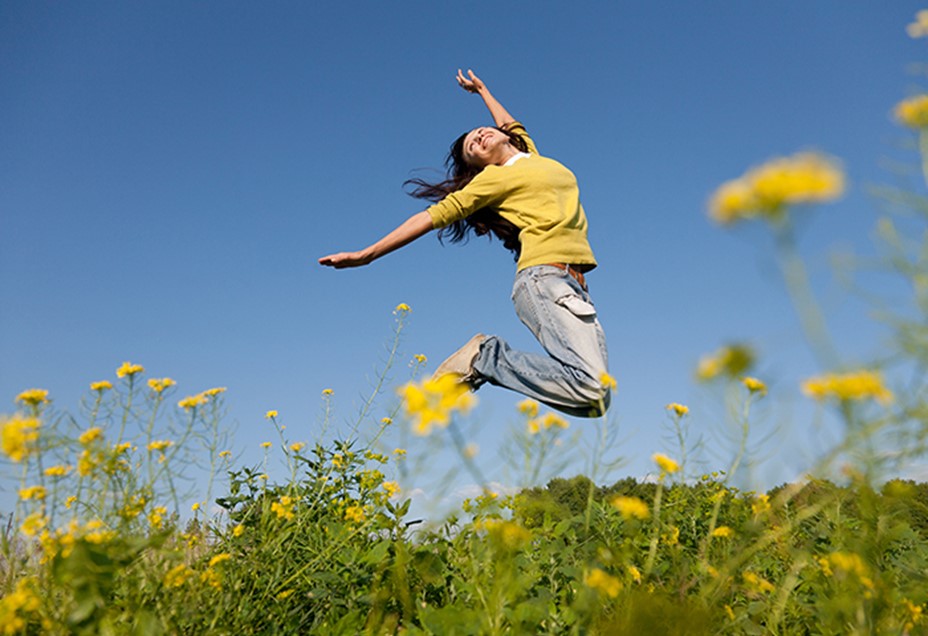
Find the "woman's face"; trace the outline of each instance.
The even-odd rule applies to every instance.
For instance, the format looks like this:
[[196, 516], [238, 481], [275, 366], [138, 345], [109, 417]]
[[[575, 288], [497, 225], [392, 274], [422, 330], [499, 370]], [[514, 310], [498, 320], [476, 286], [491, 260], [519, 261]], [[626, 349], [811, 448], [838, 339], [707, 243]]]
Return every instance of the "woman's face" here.
[[494, 127], [479, 127], [469, 132], [465, 137], [462, 148], [462, 154], [464, 161], [473, 166], [481, 168], [505, 159], [509, 155], [505, 147], [510, 144], [509, 136]]

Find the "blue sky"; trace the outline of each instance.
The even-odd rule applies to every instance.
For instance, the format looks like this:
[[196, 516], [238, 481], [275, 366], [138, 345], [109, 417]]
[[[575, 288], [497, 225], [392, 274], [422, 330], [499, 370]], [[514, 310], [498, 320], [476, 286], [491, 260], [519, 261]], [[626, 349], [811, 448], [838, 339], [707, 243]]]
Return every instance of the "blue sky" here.
[[[406, 381], [406, 361], [416, 353], [428, 355], [430, 368], [477, 331], [500, 334], [517, 347], [536, 348], [508, 301], [514, 264], [497, 243], [441, 247], [432, 235], [363, 269], [335, 272], [315, 263], [329, 252], [362, 248], [423, 207], [401, 189], [418, 168], [439, 168], [454, 137], [489, 120], [479, 99], [460, 90], [452, 77], [458, 67], [473, 68], [536, 139], [541, 152], [564, 162], [578, 177], [599, 267], [589, 278], [609, 342], [611, 369], [619, 384], [610, 426], [619, 426], [624, 474], [645, 475], [654, 451], [665, 450], [666, 403], [690, 403], [694, 432], [713, 433], [718, 401], [691, 381], [698, 357], [730, 340], [749, 340], [762, 355], [758, 373], [775, 387], [764, 428], [792, 421], [765, 446], [768, 459], [750, 477], [765, 486], [794, 477], [806, 468], [803, 449], [816, 446], [795, 384], [817, 370], [801, 341], [797, 322], [778, 278], [769, 238], [759, 227], [722, 231], [706, 220], [705, 201], [718, 184], [771, 157], [814, 147], [842, 159], [851, 187], [842, 202], [812, 211], [800, 240], [838, 341], [850, 359], [867, 360], [880, 350], [881, 332], [830, 275], [828, 255], [842, 246], [868, 254], [877, 210], [865, 187], [888, 179], [881, 157], [911, 158], [897, 147], [908, 135], [890, 119], [893, 105], [919, 87], [906, 68], [923, 58], [925, 43], [904, 34], [920, 3], [844, 1], [729, 2], [310, 3], [180, 2], [0, 3], [0, 264], [0, 392], [12, 412], [14, 396], [27, 387], [48, 388], [58, 408], [75, 410], [90, 381], [112, 377], [122, 360], [142, 363], [153, 377], [170, 376], [179, 382], [177, 397], [223, 385], [241, 461], [257, 461], [257, 444], [268, 437], [263, 412], [277, 408], [295, 439], [311, 440], [318, 430], [322, 389], [333, 388], [337, 421], [352, 419], [390, 335], [393, 307], [402, 301], [413, 307], [393, 385]], [[478, 443], [487, 466], [516, 420], [517, 395], [487, 386], [468, 436]], [[395, 399], [390, 389], [378, 408], [385, 413]]]

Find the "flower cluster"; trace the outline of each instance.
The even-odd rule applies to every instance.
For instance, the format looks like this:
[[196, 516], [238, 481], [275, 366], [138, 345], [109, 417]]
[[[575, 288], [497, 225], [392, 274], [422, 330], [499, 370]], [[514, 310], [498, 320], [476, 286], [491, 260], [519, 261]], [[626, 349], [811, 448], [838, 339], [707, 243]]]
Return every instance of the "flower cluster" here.
[[456, 412], [466, 412], [472, 408], [476, 401], [467, 384], [459, 381], [459, 377], [453, 374], [447, 374], [435, 379], [428, 379], [419, 384], [411, 382], [400, 389], [407, 415], [412, 418], [413, 432], [419, 435], [428, 435], [434, 426], [446, 427], [450, 422], [451, 416]]
[[805, 394], [820, 402], [829, 398], [835, 398], [842, 401], [859, 401], [873, 399], [885, 406], [893, 401], [893, 393], [886, 388], [879, 373], [866, 370], [844, 373], [831, 373], [811, 378], [803, 383], [802, 389]]

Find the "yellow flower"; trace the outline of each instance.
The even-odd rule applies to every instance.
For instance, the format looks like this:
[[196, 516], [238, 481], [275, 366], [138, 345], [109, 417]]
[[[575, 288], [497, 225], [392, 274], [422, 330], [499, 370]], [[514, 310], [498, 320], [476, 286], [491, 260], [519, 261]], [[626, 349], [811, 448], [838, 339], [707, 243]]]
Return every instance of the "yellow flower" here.
[[394, 449], [393, 454], [397, 456], [397, 458], [401, 458], [406, 456], [407, 453], [406, 449], [399, 448], [395, 448], [397, 449]]
[[16, 398], [16, 401], [32, 406], [37, 406], [48, 402], [48, 390], [40, 389], [32, 389], [21, 392]]
[[268, 449], [272, 447], [272, 443], [268, 441], [266, 442], [262, 442], [261, 445], [262, 448]]
[[532, 536], [530, 531], [514, 521], [508, 521], [496, 518], [479, 519], [475, 524], [475, 528], [479, 530], [486, 530], [489, 537], [493, 540], [509, 548], [517, 548], [526, 542], [530, 540]]
[[365, 519], [365, 513], [364, 508], [360, 506], [355, 505], [348, 507], [345, 511], [345, 519], [357, 523], [362, 523]]
[[191, 507], [191, 510], [195, 512], [199, 510], [200, 510], [201, 505], [199, 502], [195, 502]]
[[65, 507], [69, 510], [76, 501], [77, 501], [77, 497], [75, 496], [69, 496], [65, 501]]
[[928, 124], [928, 95], [919, 95], [914, 97], [906, 99], [896, 105], [894, 113], [897, 120], [902, 124], [911, 128], [920, 129], [925, 128]]
[[733, 610], [730, 605], [726, 604], [725, 603], [724, 608], [724, 609], [729, 620], [734, 621], [736, 617]]
[[157, 529], [161, 528], [163, 524], [163, 516], [167, 513], [167, 509], [163, 506], [159, 506], [154, 508], [148, 516], [149, 521], [152, 526]]
[[178, 402], [178, 406], [186, 410], [191, 410], [206, 403], [208, 400], [207, 396], [202, 393], [186, 397]]
[[234, 526], [232, 530], [232, 533], [234, 537], [239, 537], [243, 535], [245, 530], [244, 526], [241, 524], [237, 524], [239, 525]]
[[222, 458], [227, 458], [231, 457], [231, 451], [228, 450], [224, 450], [219, 453], [219, 457]]
[[569, 427], [569, 423], [565, 419], [554, 413], [547, 413], [542, 419], [542, 426], [546, 429], [555, 428], [566, 429]]
[[759, 216], [774, 217], [787, 206], [832, 201], [840, 196], [844, 189], [844, 175], [836, 161], [819, 153], [806, 152], [787, 157], [777, 158], [750, 170], [740, 178], [725, 183], [716, 190], [709, 202], [709, 213], [711, 218], [721, 224], [730, 224], [739, 220], [753, 218]]
[[89, 449], [85, 449], [81, 454], [78, 460], [77, 470], [80, 476], [89, 476], [99, 464], [100, 460], [99, 456], [91, 453]]
[[213, 569], [207, 569], [200, 574], [200, 581], [205, 584], [215, 589], [221, 589], [222, 585], [221, 575]]
[[672, 474], [679, 470], [679, 464], [674, 460], [660, 453], [655, 453], [652, 457], [652, 459], [659, 467], [663, 473]]
[[595, 568], [585, 574], [584, 579], [584, 584], [594, 590], [611, 598], [617, 597], [622, 587], [621, 582], [616, 578], [597, 568]]
[[47, 520], [43, 514], [39, 512], [34, 512], [25, 518], [19, 530], [26, 536], [31, 537], [37, 534], [46, 527]]
[[148, 380], [148, 385], [154, 392], [159, 394], [170, 387], [176, 385], [175, 381], [168, 377], [158, 379], [153, 378]]
[[421, 354], [415, 354], [414, 357], [415, 361], [420, 364], [424, 364], [427, 362], [427, 358], [425, 355]]
[[18, 463], [36, 451], [36, 443], [39, 437], [40, 420], [33, 417], [24, 417], [17, 415], [0, 422], [0, 439], [3, 451], [13, 461]]
[[278, 502], [272, 503], [271, 508], [272, 512], [276, 513], [277, 517], [288, 520], [292, 520], [295, 516], [293, 511], [294, 505], [293, 498], [286, 496], [281, 496]]
[[31, 499], [40, 500], [44, 500], [47, 494], [46, 488], [42, 486], [33, 486], [21, 489], [18, 492], [20, 499], [26, 501]]
[[144, 372], [144, 368], [140, 365], [129, 363], [131, 362], [126, 361], [115, 371], [118, 378], [130, 377], [130, 379], [136, 374]]
[[290, 450], [296, 453], [297, 453], [305, 447], [305, 443], [301, 442], [297, 442], [290, 445]]
[[858, 401], [872, 399], [884, 405], [890, 404], [894, 398], [893, 393], [886, 388], [879, 373], [865, 370], [838, 374], [831, 373], [808, 379], [801, 388], [806, 395], [818, 401], [822, 401], [828, 398], [836, 398], [842, 401]]
[[716, 528], [712, 531], [711, 536], [721, 538], [730, 538], [734, 536], [734, 532], [732, 528], [723, 525]]
[[519, 403], [517, 407], [520, 412], [530, 418], [533, 418], [537, 416], [539, 411], [539, 404], [536, 400], [526, 399]]
[[671, 403], [666, 406], [666, 409], [674, 412], [678, 417], [682, 417], [688, 413], [689, 409], [687, 406], [677, 403]]
[[775, 590], [775, 586], [765, 579], [749, 571], [745, 571], [742, 575], [743, 580], [753, 591], [763, 593], [768, 593]]
[[179, 587], [185, 584], [194, 574], [186, 565], [180, 564], [168, 571], [165, 575], [163, 580], [164, 586], [170, 588]]
[[633, 566], [628, 566], [627, 570], [632, 579], [636, 583], [640, 583], [642, 579], [642, 576], [640, 571], [637, 567]]
[[88, 445], [101, 438], [103, 434], [101, 427], [92, 427], [81, 434], [78, 439], [82, 445]]
[[113, 447], [113, 451], [118, 455], [129, 451], [132, 447], [131, 442], [124, 442]]
[[207, 566], [211, 568], [215, 566], [231, 559], [231, 555], [228, 553], [221, 553], [212, 557], [209, 562]]
[[754, 354], [750, 348], [742, 344], [732, 344], [724, 347], [713, 353], [702, 357], [697, 365], [696, 376], [698, 381], [709, 381], [723, 375], [733, 378], [740, 375], [754, 364]]
[[663, 534], [661, 538], [663, 542], [667, 545], [672, 546], [678, 545], [679, 541], [680, 529], [676, 526], [671, 526], [667, 532]]
[[30, 620], [38, 613], [42, 606], [41, 600], [34, 590], [34, 577], [27, 577], [19, 580], [14, 590], [7, 593], [4, 597], [0, 598], [0, 633], [11, 635], [26, 633], [26, 629]]
[[407, 313], [411, 311], [411, 309], [409, 305], [405, 303], [399, 303], [395, 308], [394, 313], [399, 313], [403, 314]]
[[89, 388], [93, 391], [101, 392], [112, 389], [113, 387], [112, 383], [108, 381], [104, 380], [91, 383]]
[[915, 22], [909, 24], [906, 28], [907, 34], [912, 38], [918, 38], [928, 35], [928, 10], [921, 10], [916, 13], [916, 18]]
[[155, 440], [148, 444], [147, 449], [150, 451], [163, 451], [173, 445], [173, 441], [169, 440]]
[[762, 395], [766, 394], [767, 388], [763, 382], [753, 377], [744, 377], [742, 380], [742, 384], [752, 393], [758, 393]]
[[333, 390], [329, 388], [327, 388], [322, 391], [322, 395], [326, 396], [330, 396], [333, 394]]
[[72, 466], [66, 465], [56, 465], [45, 469], [43, 473], [47, 476], [56, 477], [61, 477], [65, 476], [72, 470]]
[[385, 417], [381, 419], [381, 424], [385, 426], [390, 426], [393, 422], [392, 418], [388, 417]]
[[222, 393], [227, 391], [227, 387], [217, 387], [206, 390], [202, 394], [207, 397], [215, 397]]
[[612, 390], [616, 390], [617, 384], [615, 378], [606, 372], [603, 372], [600, 376], [600, 382], [603, 387]]
[[459, 381], [459, 376], [452, 374], [446, 374], [439, 378], [426, 380], [420, 384], [410, 383], [400, 389], [406, 412], [413, 420], [413, 432], [418, 435], [429, 435], [433, 426], [445, 427], [449, 424], [452, 414], [456, 412], [466, 412], [473, 406], [476, 400], [471, 394], [467, 384]]
[[387, 493], [388, 498], [392, 498], [392, 497], [400, 492], [400, 487], [398, 483], [394, 481], [386, 481], [381, 485]]
[[648, 519], [650, 515], [650, 511], [646, 503], [639, 498], [627, 496], [617, 496], [611, 500], [611, 505], [617, 509], [625, 519], [630, 519], [634, 518], [644, 520]]
[[766, 493], [758, 496], [752, 503], [752, 511], [756, 516], [770, 509], [769, 497]]
[[270, 410], [266, 412], [265, 417], [267, 419], [273, 419], [277, 417], [278, 417], [278, 411], [276, 410]]
[[528, 421], [527, 424], [527, 430], [528, 434], [533, 435], [538, 434], [541, 430], [541, 422], [536, 418]]

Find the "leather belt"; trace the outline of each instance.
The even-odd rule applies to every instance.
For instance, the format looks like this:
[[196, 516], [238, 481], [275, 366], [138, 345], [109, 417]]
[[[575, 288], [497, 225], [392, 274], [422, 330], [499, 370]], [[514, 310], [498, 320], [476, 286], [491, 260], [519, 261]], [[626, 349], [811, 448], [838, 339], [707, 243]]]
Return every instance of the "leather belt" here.
[[545, 265], [552, 266], [567, 272], [572, 277], [576, 280], [585, 291], [589, 291], [585, 279], [584, 274], [573, 266], [569, 264], [561, 263], [546, 263]]

